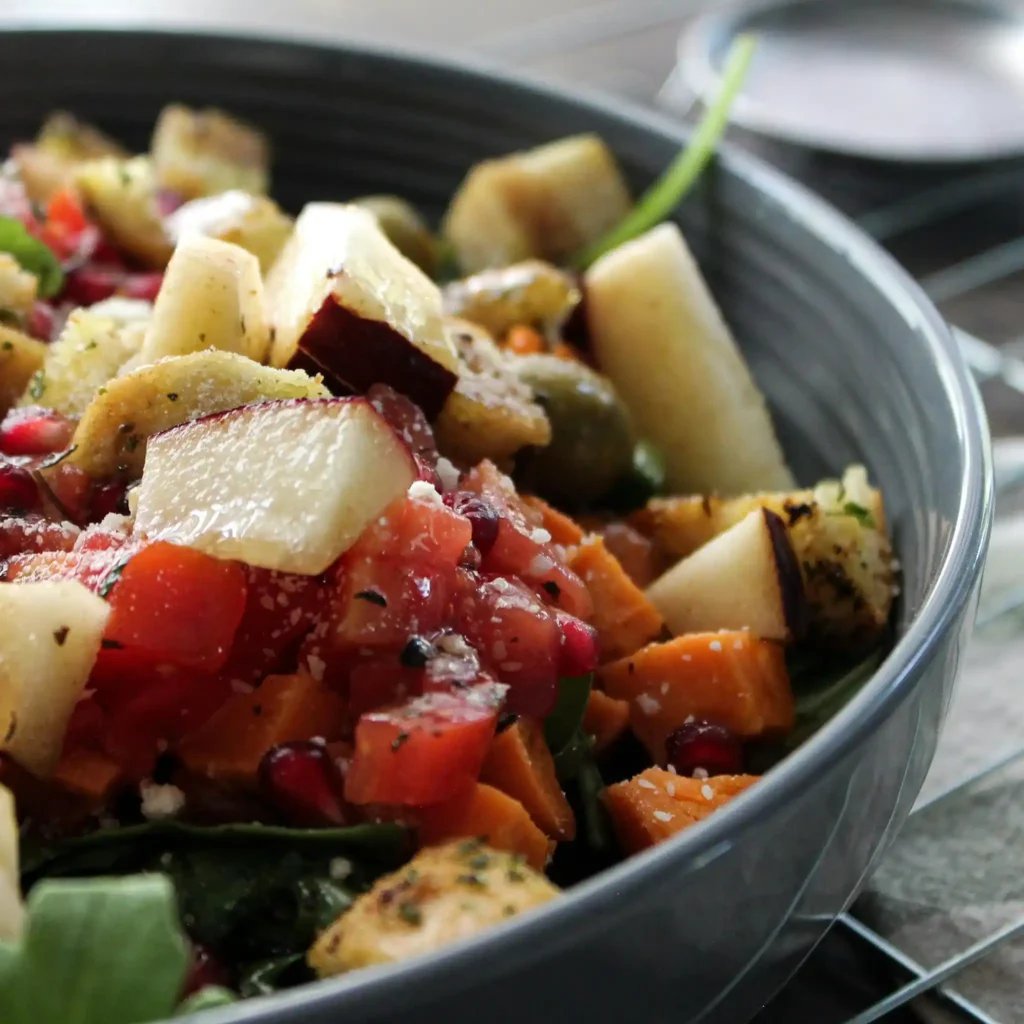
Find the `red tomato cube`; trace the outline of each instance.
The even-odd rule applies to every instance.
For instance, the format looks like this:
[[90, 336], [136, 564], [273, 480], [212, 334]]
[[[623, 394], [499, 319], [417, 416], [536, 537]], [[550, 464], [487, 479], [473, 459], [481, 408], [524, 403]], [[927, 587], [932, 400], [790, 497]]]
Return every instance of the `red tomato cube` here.
[[434, 692], [397, 706], [363, 714], [356, 727], [353, 759], [345, 780], [345, 797], [354, 804], [378, 803], [419, 806], [442, 802], [471, 785], [478, 777], [495, 729], [505, 687], [491, 684], [447, 694]]

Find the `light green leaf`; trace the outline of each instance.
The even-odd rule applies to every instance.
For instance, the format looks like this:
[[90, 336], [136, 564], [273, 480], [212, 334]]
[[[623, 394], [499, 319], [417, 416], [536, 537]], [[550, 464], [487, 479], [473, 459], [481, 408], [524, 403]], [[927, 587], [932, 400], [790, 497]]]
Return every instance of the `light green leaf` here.
[[35, 275], [39, 280], [38, 290], [41, 297], [51, 297], [59, 292], [63, 284], [63, 271], [59, 260], [51, 249], [29, 233], [21, 221], [11, 217], [0, 216], [0, 252], [6, 252], [13, 256], [23, 269]]
[[640, 198], [632, 210], [615, 228], [575, 257], [572, 263], [579, 269], [585, 269], [605, 253], [651, 229], [671, 214], [699, 178], [712, 157], [718, 142], [727, 128], [730, 109], [745, 80], [755, 48], [755, 39], [749, 35], [742, 35], [734, 41], [725, 65], [720, 92], [708, 109], [687, 145], [657, 181]]
[[237, 1002], [238, 998], [234, 993], [227, 989], [217, 986], [206, 986], [181, 1003], [175, 1015], [180, 1018], [206, 1010], [226, 1006]]
[[0, 957], [0, 1021], [7, 1024], [138, 1024], [165, 1018], [173, 1012], [187, 970], [188, 952], [177, 919], [173, 888], [162, 876], [146, 875], [127, 878], [45, 882], [34, 888], [29, 898], [26, 931], [18, 944], [6, 944]]

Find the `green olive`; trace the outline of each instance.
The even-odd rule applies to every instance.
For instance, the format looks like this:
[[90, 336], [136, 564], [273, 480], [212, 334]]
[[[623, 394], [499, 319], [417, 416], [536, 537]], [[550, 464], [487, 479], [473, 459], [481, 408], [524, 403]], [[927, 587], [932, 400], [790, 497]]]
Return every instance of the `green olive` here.
[[398, 250], [431, 277], [435, 277], [439, 259], [439, 247], [436, 239], [412, 205], [397, 196], [387, 195], [372, 195], [355, 199], [351, 202], [373, 213], [384, 232]]
[[551, 265], [539, 260], [529, 260], [503, 268], [484, 271], [447, 285], [444, 290], [445, 312], [483, 326], [496, 338], [500, 339], [514, 326], [521, 324], [538, 327], [545, 334], [554, 335], [580, 301], [580, 292], [571, 276]]
[[609, 381], [582, 364], [548, 355], [535, 355], [511, 360], [517, 375], [532, 388], [539, 404], [544, 408], [552, 426], [552, 441], [547, 447], [533, 450], [522, 462], [518, 478], [524, 486], [559, 504], [578, 508], [599, 501], [631, 469], [635, 442], [628, 414]]

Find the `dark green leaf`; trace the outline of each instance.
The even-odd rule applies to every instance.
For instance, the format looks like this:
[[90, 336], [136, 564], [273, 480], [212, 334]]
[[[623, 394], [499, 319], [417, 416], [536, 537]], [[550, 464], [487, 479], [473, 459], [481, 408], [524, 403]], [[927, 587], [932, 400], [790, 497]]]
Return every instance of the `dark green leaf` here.
[[301, 829], [255, 824], [236, 824], [208, 827], [190, 825], [170, 820], [162, 820], [129, 827], [102, 830], [53, 846], [24, 846], [22, 850], [22, 876], [28, 884], [42, 875], [74, 875], [118, 872], [126, 864], [141, 862], [154, 851], [160, 852], [173, 847], [194, 848], [216, 846], [239, 847], [249, 853], [258, 848], [319, 854], [329, 857], [350, 853], [366, 855], [390, 864], [399, 860], [408, 842], [408, 832], [401, 827], [391, 824], [362, 825], [333, 829]]
[[663, 454], [650, 441], [642, 440], [635, 445], [632, 464], [629, 474], [617, 482], [605, 502], [609, 509], [621, 512], [628, 512], [642, 507], [653, 497], [662, 492], [666, 478], [666, 468]]
[[596, 851], [607, 850], [611, 842], [610, 831], [607, 813], [598, 795], [604, 788], [604, 782], [599, 769], [591, 757], [581, 763], [576, 779], [579, 790], [584, 822], [584, 835], [589, 846]]
[[187, 970], [188, 952], [176, 918], [174, 894], [167, 880], [156, 875], [129, 878], [46, 882], [37, 887], [29, 898], [26, 932], [18, 944], [8, 947], [0, 962], [0, 1019], [6, 1024], [131, 1024], [161, 1019], [172, 1014]]
[[61, 290], [63, 283], [63, 273], [60, 262], [52, 250], [29, 233], [21, 221], [10, 217], [0, 216], [0, 252], [10, 253], [25, 270], [35, 275], [39, 280], [38, 290], [41, 297], [47, 298], [57, 294]]
[[585, 676], [560, 678], [558, 686], [558, 695], [555, 707], [544, 721], [544, 734], [549, 748], [556, 757], [569, 745], [580, 728], [589, 697], [593, 678], [592, 673]]
[[735, 40], [727, 59], [718, 96], [706, 111], [688, 144], [653, 186], [642, 195], [632, 210], [617, 227], [575, 257], [572, 264], [580, 269], [586, 269], [603, 254], [651, 229], [670, 215], [698, 179], [713, 156], [716, 145], [727, 128], [730, 109], [745, 80], [755, 46], [753, 37], [744, 34]]
[[237, 1002], [238, 998], [233, 992], [228, 989], [217, 986], [208, 985], [192, 995], [182, 1002], [174, 1016], [183, 1017], [206, 1010], [226, 1006]]

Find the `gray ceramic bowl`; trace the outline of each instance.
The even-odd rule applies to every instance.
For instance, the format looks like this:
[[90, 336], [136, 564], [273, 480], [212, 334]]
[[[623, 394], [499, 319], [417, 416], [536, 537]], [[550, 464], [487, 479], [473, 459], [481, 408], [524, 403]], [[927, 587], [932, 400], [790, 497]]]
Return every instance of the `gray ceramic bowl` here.
[[[976, 392], [942, 321], [910, 278], [847, 221], [794, 184], [740, 154], [727, 152], [678, 216], [773, 405], [791, 461], [804, 481], [862, 459], [884, 490], [905, 574], [894, 648], [874, 680], [819, 734], [711, 821], [582, 885], [549, 908], [431, 957], [302, 989], [210, 1015], [210, 1022], [456, 1022], [745, 1020], [769, 998], [857, 893], [909, 810], [929, 765], [970, 627], [991, 515], [991, 479], [983, 414]], [[0, 133], [6, 141], [28, 136], [52, 107], [73, 109], [142, 147], [159, 106], [170, 100], [224, 106], [261, 124], [275, 140], [277, 193], [289, 204], [374, 191], [400, 193], [438, 214], [471, 162], [576, 131], [597, 130], [617, 152], [636, 188], [647, 184], [676, 153], [684, 133], [672, 124], [604, 100], [588, 100], [475, 71], [381, 53], [232, 38], [126, 33], [0, 34]]]

